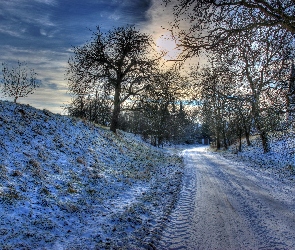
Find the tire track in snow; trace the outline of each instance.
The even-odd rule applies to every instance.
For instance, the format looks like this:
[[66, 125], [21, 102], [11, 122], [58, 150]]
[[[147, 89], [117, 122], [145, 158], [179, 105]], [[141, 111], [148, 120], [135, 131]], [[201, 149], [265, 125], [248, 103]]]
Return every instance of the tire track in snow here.
[[[212, 153], [207, 153], [201, 147], [184, 151], [186, 166], [183, 182], [183, 187], [175, 210], [171, 215], [158, 246], [157, 249], [295, 249], [295, 243], [294, 188], [281, 188], [276, 192], [272, 189], [276, 185], [284, 185], [280, 183], [275, 183], [275, 180], [269, 179], [258, 173]], [[290, 195], [290, 199], [286, 200], [287, 195]]]
[[[185, 159], [186, 168], [184, 172], [182, 189], [181, 189], [178, 202], [177, 203], [177, 208], [174, 212], [168, 219], [169, 227], [166, 227], [166, 229], [163, 233], [161, 244], [161, 248], [170, 244], [173, 242], [173, 248], [181, 249], [185, 249], [185, 245], [189, 244], [190, 236], [189, 238], [190, 231], [186, 224], [189, 224], [194, 212], [194, 205], [196, 189], [195, 174], [196, 176], [196, 168], [192, 166], [189, 159]], [[177, 235], [177, 237], [173, 236]], [[167, 239], [167, 241], [164, 240]]]

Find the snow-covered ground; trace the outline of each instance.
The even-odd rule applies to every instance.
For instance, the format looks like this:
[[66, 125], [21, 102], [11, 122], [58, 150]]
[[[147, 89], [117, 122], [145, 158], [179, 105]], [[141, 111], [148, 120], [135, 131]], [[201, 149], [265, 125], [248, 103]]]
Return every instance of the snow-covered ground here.
[[8, 102], [0, 102], [0, 249], [98, 249], [121, 248], [132, 249], [148, 248], [152, 246], [162, 230], [163, 224], [175, 203], [181, 181], [183, 170], [183, 164], [180, 157], [152, 147], [133, 135], [119, 131], [116, 135], [105, 129], [75, 118], [53, 114], [46, 110], [38, 110], [26, 105], [15, 104]]
[[240, 161], [255, 169], [260, 169], [273, 176], [282, 180], [282, 181], [289, 180], [295, 180], [295, 130], [288, 130], [284, 131], [271, 133], [269, 135], [270, 153], [264, 153], [261, 144], [261, 140], [259, 136], [251, 136], [251, 146], [247, 146], [245, 140], [243, 140], [242, 147], [242, 152], [237, 152], [237, 145], [233, 145], [226, 151], [222, 150], [215, 153], [222, 154], [226, 158], [235, 160], [236, 161]]
[[[229, 153], [211, 152], [208, 147], [200, 146], [182, 147], [185, 165], [183, 184], [176, 207], [169, 217], [162, 237], [156, 249], [278, 249], [295, 249], [295, 187], [293, 179], [284, 165], [275, 167], [261, 165], [263, 155], [258, 156], [262, 158], [257, 160], [260, 164], [255, 165], [254, 158], [250, 163], [249, 158], [243, 158]], [[253, 146], [252, 153], [248, 149], [248, 155], [253, 155], [257, 147]], [[269, 162], [270, 154], [265, 156], [264, 161]], [[276, 156], [279, 157], [279, 151]]]

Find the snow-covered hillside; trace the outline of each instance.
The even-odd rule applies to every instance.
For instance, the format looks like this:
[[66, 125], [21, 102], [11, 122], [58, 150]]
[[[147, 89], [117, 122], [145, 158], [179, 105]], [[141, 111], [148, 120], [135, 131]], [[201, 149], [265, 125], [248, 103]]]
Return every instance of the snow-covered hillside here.
[[105, 129], [75, 118], [53, 114], [46, 110], [38, 110], [29, 106], [16, 104], [8, 102], [0, 102], [0, 249], [63, 249], [146, 248], [151, 247], [162, 229], [163, 222], [174, 205], [181, 180], [183, 169], [182, 160], [159, 149], [154, 148], [132, 135], [120, 131], [116, 135]]

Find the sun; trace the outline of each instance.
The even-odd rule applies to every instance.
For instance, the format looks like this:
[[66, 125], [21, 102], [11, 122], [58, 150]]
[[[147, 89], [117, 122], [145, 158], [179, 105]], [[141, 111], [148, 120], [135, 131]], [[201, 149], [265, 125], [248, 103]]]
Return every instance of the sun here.
[[163, 59], [168, 60], [166, 61], [172, 60], [176, 60], [180, 54], [181, 53], [181, 49], [178, 47], [177, 46], [177, 41], [178, 43], [177, 37], [175, 37], [173, 38], [170, 33], [167, 32], [159, 37], [156, 41], [157, 49], [160, 52], [164, 54]]

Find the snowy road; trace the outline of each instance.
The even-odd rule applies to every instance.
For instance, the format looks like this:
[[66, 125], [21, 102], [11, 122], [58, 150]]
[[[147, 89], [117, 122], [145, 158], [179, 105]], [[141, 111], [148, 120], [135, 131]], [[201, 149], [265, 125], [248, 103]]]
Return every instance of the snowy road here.
[[204, 147], [187, 149], [183, 152], [186, 166], [181, 193], [175, 210], [171, 215], [157, 249], [295, 249], [295, 182], [289, 181], [283, 183], [272, 176], [261, 171], [225, 159], [219, 155], [207, 152]]

